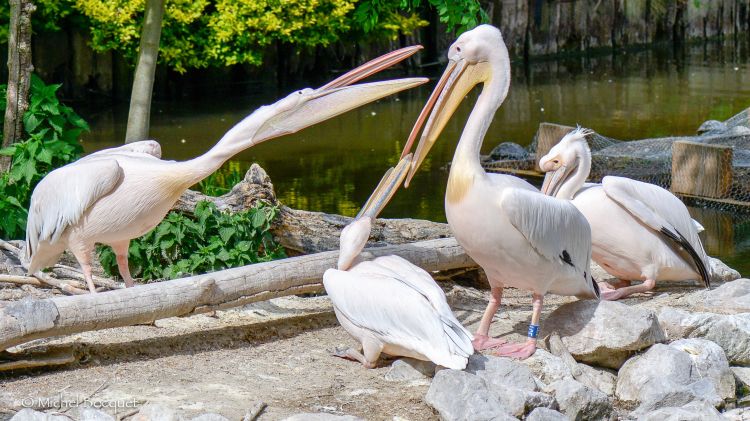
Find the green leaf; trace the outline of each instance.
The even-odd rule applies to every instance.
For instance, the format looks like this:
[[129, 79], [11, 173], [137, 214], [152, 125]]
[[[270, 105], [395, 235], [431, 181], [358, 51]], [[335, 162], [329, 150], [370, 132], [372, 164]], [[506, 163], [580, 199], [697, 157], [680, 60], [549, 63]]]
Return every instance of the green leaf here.
[[35, 114], [27, 113], [23, 117], [25, 132], [32, 133], [40, 125], [42, 121]]
[[230, 227], [224, 227], [219, 229], [219, 235], [221, 239], [226, 244], [235, 233], [236, 231], [234, 228]]

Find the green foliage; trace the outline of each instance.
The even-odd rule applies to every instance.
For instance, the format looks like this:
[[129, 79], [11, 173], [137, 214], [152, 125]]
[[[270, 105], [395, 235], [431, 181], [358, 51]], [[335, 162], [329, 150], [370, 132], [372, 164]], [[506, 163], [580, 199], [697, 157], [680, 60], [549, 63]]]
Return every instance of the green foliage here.
[[[199, 202], [192, 216], [172, 211], [156, 228], [139, 239], [131, 241], [129, 252], [130, 267], [134, 276], [150, 280], [166, 278], [171, 279], [198, 273], [208, 272], [286, 257], [283, 248], [274, 241], [269, 231], [272, 223], [278, 213], [278, 208], [263, 204], [236, 214], [219, 211], [212, 202]], [[100, 261], [106, 272], [111, 275], [118, 274], [115, 255], [109, 247], [100, 247], [99, 252]]]
[[206, 195], [215, 197], [223, 195], [227, 193], [237, 184], [243, 180], [246, 171], [240, 161], [230, 161], [217, 171], [213, 173], [193, 187]]
[[[354, 7], [355, 0], [298, 0], [293, 2], [282, 0], [261, 1], [257, 0], [167, 0], [161, 38], [159, 60], [180, 72], [184, 72], [188, 68], [199, 68], [211, 66], [222, 66], [244, 63], [257, 65], [261, 63], [265, 49], [278, 41], [306, 47], [329, 44], [339, 39], [340, 35], [350, 29], [348, 15]], [[145, 8], [145, 0], [76, 0], [76, 8], [90, 20], [93, 39], [92, 46], [99, 51], [114, 49], [120, 51], [134, 62], [137, 55], [142, 16]]]
[[[3, 216], [0, 220], [0, 237], [8, 239], [19, 239], [24, 235], [30, 197], [34, 187], [45, 175], [54, 169], [76, 160], [82, 152], [78, 139], [81, 133], [88, 128], [88, 124], [69, 107], [60, 103], [56, 93], [61, 85], [45, 85], [43, 81], [34, 75], [31, 81], [30, 89], [29, 108], [23, 117], [26, 139], [0, 150], [0, 155], [12, 156], [12, 165], [10, 171], [0, 175], [0, 212]], [[3, 86], [3, 110], [5, 106], [5, 86]]]
[[381, 31], [387, 33], [392, 37], [399, 33], [410, 33], [420, 26], [424, 26], [428, 23], [420, 19], [416, 22], [417, 17], [412, 12], [411, 19], [399, 19], [400, 13], [417, 11], [420, 7], [432, 6], [437, 10], [440, 21], [446, 24], [448, 31], [463, 32], [477, 26], [480, 22], [488, 22], [488, 17], [482, 8], [478, 0], [429, 0], [425, 2], [418, 0], [364, 0], [359, 2], [353, 16], [355, 23], [366, 33]]

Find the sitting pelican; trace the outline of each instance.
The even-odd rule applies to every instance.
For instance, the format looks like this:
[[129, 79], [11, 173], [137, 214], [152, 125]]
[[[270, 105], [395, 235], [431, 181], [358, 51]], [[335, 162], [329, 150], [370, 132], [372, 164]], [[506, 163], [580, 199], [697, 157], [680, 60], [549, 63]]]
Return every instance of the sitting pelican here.
[[336, 269], [329, 269], [324, 273], [323, 284], [334, 306], [335, 314], [341, 325], [349, 334], [361, 343], [362, 353], [349, 348], [334, 354], [340, 357], [357, 360], [367, 368], [374, 368], [381, 353], [430, 361], [450, 369], [464, 369], [473, 350], [470, 334], [455, 317], [447, 303], [445, 294], [428, 273], [399, 256], [391, 255], [378, 257], [370, 261], [362, 261], [360, 254], [368, 239], [373, 221], [403, 180], [411, 163], [411, 155], [406, 155], [395, 168], [388, 171], [358, 216], [342, 230], [340, 238], [340, 253]]
[[[544, 295], [549, 292], [560, 295], [573, 295], [583, 297], [599, 297], [598, 288], [590, 273], [591, 243], [590, 228], [583, 215], [569, 202], [543, 195], [526, 181], [509, 175], [487, 174], [480, 164], [480, 147], [494, 114], [506, 97], [510, 82], [510, 64], [507, 50], [499, 29], [488, 25], [482, 25], [461, 35], [448, 51], [448, 66], [415, 125], [413, 136], [428, 113], [432, 111], [420, 139], [412, 166], [406, 180], [407, 185], [457, 107], [473, 87], [482, 83], [483, 89], [469, 117], [457, 146], [450, 170], [445, 200], [447, 220], [458, 242], [486, 273], [491, 286], [491, 297], [473, 341], [476, 350], [496, 348], [498, 355], [526, 358], [535, 352]], [[501, 302], [502, 290], [506, 286], [529, 290], [533, 295], [533, 312], [527, 342], [520, 344], [506, 344], [501, 340], [488, 337], [490, 324]]]
[[643, 283], [614, 290], [604, 283], [600, 284], [603, 299], [616, 300], [638, 292], [645, 292], [654, 288], [656, 281], [673, 281], [701, 279], [706, 288], [710, 288], [710, 270], [709, 259], [701, 244], [697, 222], [692, 220], [684, 203], [668, 191], [658, 186], [622, 177], [605, 176], [600, 184], [585, 183], [591, 169], [591, 153], [586, 140], [589, 131], [579, 128], [567, 134], [540, 160], [539, 165], [547, 174], [541, 191], [561, 199], [570, 200], [586, 218], [591, 226], [593, 260], [611, 275], [627, 281], [640, 279]]
[[294, 132], [391, 94], [426, 83], [427, 79], [415, 78], [351, 85], [414, 54], [422, 46], [414, 46], [395, 51], [364, 64], [318, 89], [305, 89], [294, 92], [272, 105], [261, 107], [233, 127], [206, 153], [191, 160], [180, 162], [160, 160], [160, 145], [153, 141], [143, 141], [97, 152], [51, 172], [39, 182], [32, 194], [26, 232], [26, 257], [29, 274], [55, 264], [65, 249], [70, 249], [80, 264], [90, 291], [95, 292], [91, 271], [91, 258], [96, 242], [110, 245], [116, 254], [119, 271], [127, 287], [134, 286], [128, 267], [129, 241], [148, 232], [160, 222], [185, 190], [211, 174], [230, 158], [241, 151], [266, 140]]

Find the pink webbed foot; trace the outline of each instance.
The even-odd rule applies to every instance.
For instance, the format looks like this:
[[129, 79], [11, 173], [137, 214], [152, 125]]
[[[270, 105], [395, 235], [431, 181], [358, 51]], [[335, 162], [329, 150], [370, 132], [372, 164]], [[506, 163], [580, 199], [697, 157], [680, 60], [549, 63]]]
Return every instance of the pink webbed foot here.
[[511, 358], [525, 359], [529, 357], [535, 353], [536, 349], [536, 341], [529, 340], [523, 343], [517, 343], [507, 344], [496, 348], [492, 354], [498, 356], [513, 357]]
[[475, 334], [472, 342], [473, 346], [476, 351], [480, 351], [500, 347], [508, 342], [500, 338], [493, 338], [486, 335]]

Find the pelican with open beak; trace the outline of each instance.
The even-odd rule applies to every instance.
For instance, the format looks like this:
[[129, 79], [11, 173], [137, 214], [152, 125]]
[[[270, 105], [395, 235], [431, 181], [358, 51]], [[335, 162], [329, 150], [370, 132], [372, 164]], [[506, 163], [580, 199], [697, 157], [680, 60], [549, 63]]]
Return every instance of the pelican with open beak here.
[[[525, 358], [535, 352], [544, 295], [549, 292], [557, 294], [599, 298], [599, 290], [590, 273], [591, 235], [589, 226], [582, 214], [568, 202], [543, 195], [526, 181], [509, 175], [487, 174], [480, 164], [480, 146], [495, 113], [506, 97], [510, 83], [510, 64], [508, 54], [499, 29], [488, 25], [482, 25], [461, 35], [450, 48], [448, 54], [449, 63], [418, 119], [406, 145], [404, 156], [410, 154], [410, 148], [424, 126], [406, 182], [408, 184], [458, 106], [476, 85], [483, 84], [482, 91], [469, 117], [457, 146], [450, 171], [445, 200], [447, 220], [457, 240], [471, 257], [486, 271], [491, 287], [491, 297], [473, 341], [476, 350], [493, 348], [497, 354]], [[507, 344], [504, 340], [489, 337], [490, 324], [500, 304], [503, 290], [507, 286], [532, 291], [533, 312], [526, 342], [519, 344]]]
[[128, 266], [129, 241], [155, 228], [186, 189], [204, 179], [237, 153], [264, 141], [297, 131], [391, 94], [423, 84], [427, 78], [413, 78], [358, 84], [353, 83], [395, 64], [417, 52], [422, 47], [414, 46], [392, 52], [358, 67], [320, 88], [298, 90], [271, 105], [261, 107], [231, 128], [207, 153], [190, 160], [180, 162], [161, 160], [161, 148], [156, 141], [146, 140], [97, 152], [50, 173], [39, 182], [32, 195], [27, 225], [26, 250], [26, 264], [30, 274], [55, 264], [66, 248], [71, 250], [80, 264], [91, 293], [96, 291], [91, 274], [91, 258], [96, 243], [110, 245], [116, 254], [119, 271], [128, 287], [134, 285]]

